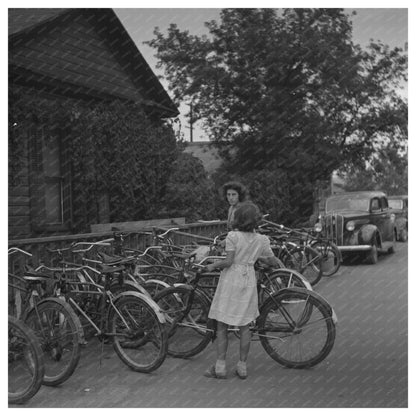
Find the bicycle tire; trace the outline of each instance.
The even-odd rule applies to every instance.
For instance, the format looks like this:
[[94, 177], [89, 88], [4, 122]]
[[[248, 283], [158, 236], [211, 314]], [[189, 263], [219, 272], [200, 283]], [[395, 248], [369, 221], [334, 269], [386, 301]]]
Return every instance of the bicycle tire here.
[[[194, 290], [188, 286], [178, 286], [165, 289], [155, 295], [154, 300], [165, 314], [168, 328], [168, 354], [174, 357], [181, 358], [188, 358], [196, 355], [203, 351], [209, 343], [212, 337], [212, 331], [207, 327], [210, 304], [206, 297], [197, 290]], [[188, 306], [189, 298], [193, 291], [193, 298], [191, 308], [188, 314], [184, 317], [184, 312]]]
[[[261, 310], [257, 323], [258, 332], [261, 343], [268, 355], [281, 365], [290, 368], [300, 369], [313, 367], [323, 361], [331, 351], [334, 345], [336, 333], [335, 321], [332, 309], [325, 300], [314, 292], [303, 289], [284, 289], [266, 301]], [[295, 323], [295, 327], [291, 324], [290, 319]]]
[[79, 362], [81, 351], [81, 324], [78, 317], [70, 306], [63, 300], [56, 298], [49, 298], [40, 302], [37, 307], [32, 309], [25, 318], [25, 323], [30, 326], [40, 341], [41, 347], [44, 354], [45, 371], [43, 380], [43, 384], [49, 386], [56, 386], [66, 381], [74, 372]]
[[124, 282], [120, 283], [116, 279], [111, 282], [110, 286], [110, 290], [113, 295], [116, 296], [121, 293], [128, 291], [132, 291], [136, 292], [141, 293], [150, 297], [152, 297], [150, 295], [141, 283], [140, 284], [135, 281], [125, 280]]
[[8, 320], [8, 404], [23, 404], [32, 398], [39, 390], [42, 384], [44, 373], [44, 366], [43, 353], [38, 339], [31, 329], [25, 324], [14, 317], [9, 315]]
[[290, 250], [290, 252], [286, 254], [283, 260], [284, 264], [288, 268], [294, 269], [302, 274], [309, 282], [313, 286], [317, 284], [321, 280], [322, 276], [322, 257], [319, 252], [315, 250], [308, 246], [304, 247], [305, 248], [298, 247], [294, 249]]
[[144, 281], [141, 285], [150, 295], [153, 299], [155, 298], [156, 294], [160, 292], [165, 289], [170, 287], [170, 285], [164, 281], [163, 281], [156, 279], [151, 279]]
[[339, 269], [341, 265], [342, 260], [342, 256], [340, 251], [336, 244], [331, 242], [327, 242], [313, 241], [310, 246], [315, 249], [322, 254], [322, 275], [328, 277], [334, 275]]
[[[120, 359], [129, 367], [133, 370], [138, 372], [149, 373], [159, 368], [165, 359], [167, 352], [167, 334], [163, 324], [159, 319], [153, 307], [149, 302], [138, 296], [134, 296], [129, 294], [124, 294], [115, 301], [115, 308], [110, 309], [109, 320], [109, 330], [112, 335], [113, 347]], [[125, 322], [129, 325], [127, 328]]]

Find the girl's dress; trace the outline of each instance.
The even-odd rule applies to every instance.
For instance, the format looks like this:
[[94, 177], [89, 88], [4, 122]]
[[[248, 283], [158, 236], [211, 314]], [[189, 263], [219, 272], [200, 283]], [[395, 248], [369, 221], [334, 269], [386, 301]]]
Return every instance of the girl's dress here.
[[268, 257], [273, 256], [268, 237], [260, 234], [250, 232], [230, 231], [226, 238], [226, 251], [235, 251], [234, 261], [231, 266], [222, 270], [220, 276], [218, 284], [211, 306], [209, 313], [209, 318], [231, 325], [240, 326], [244, 326], [255, 320], [259, 314], [258, 307], [257, 285], [254, 267], [254, 264], [259, 257]]

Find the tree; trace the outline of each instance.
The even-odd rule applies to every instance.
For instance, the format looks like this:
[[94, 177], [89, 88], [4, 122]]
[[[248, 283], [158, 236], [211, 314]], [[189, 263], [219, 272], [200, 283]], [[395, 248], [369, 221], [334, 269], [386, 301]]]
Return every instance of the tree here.
[[156, 49], [159, 67], [163, 67], [175, 101], [193, 101], [193, 117], [202, 119], [211, 140], [220, 145], [230, 173], [240, 174], [245, 172], [275, 169], [284, 171], [291, 190], [306, 179], [309, 185], [292, 193], [293, 203], [298, 204], [305, 198], [311, 200], [313, 185], [316, 181], [329, 178], [332, 171], [346, 165], [367, 160], [377, 147], [379, 135], [389, 135], [391, 141], [407, 141], [407, 102], [396, 92], [400, 82], [407, 79], [407, 55], [399, 48], [392, 49], [378, 42], [371, 42], [366, 51], [352, 42], [352, 23], [342, 9], [223, 9], [220, 23], [213, 21], [206, 23], [211, 36], [194, 36], [172, 24], [168, 28], [166, 36], [156, 27], [154, 39], [147, 43]]
[[175, 161], [171, 174], [167, 183], [163, 197], [160, 202], [160, 214], [166, 217], [185, 217], [188, 222], [195, 221], [201, 219], [210, 220], [214, 218], [220, 218], [218, 215], [221, 210], [221, 204], [223, 204], [219, 197], [213, 182], [208, 178], [201, 162], [198, 158], [186, 153], [181, 153]]
[[369, 190], [381, 190], [385, 192], [389, 195], [395, 195], [408, 194], [408, 154], [407, 150], [398, 149], [389, 142], [386, 146], [381, 149], [371, 158], [369, 162], [360, 168], [354, 167], [347, 168], [343, 173], [346, 179], [344, 187], [346, 191]]

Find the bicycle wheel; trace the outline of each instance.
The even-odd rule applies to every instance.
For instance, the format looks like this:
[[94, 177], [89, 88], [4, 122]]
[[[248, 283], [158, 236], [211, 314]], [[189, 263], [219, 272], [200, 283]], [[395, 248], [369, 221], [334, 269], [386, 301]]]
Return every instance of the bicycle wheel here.
[[322, 274], [322, 257], [319, 252], [307, 246], [303, 248], [299, 247], [292, 250], [287, 254], [283, 260], [284, 264], [288, 268], [294, 269], [302, 274], [309, 282], [313, 286], [317, 284], [321, 280]]
[[307, 289], [312, 291], [312, 288], [308, 280], [301, 274], [297, 271], [292, 269], [285, 268], [281, 268], [273, 271], [265, 278], [264, 284], [268, 287], [274, 292], [276, 292], [284, 288], [298, 287]]
[[44, 369], [43, 354], [38, 340], [32, 330], [22, 322], [9, 315], [8, 320], [8, 404], [21, 404], [26, 402], [37, 393], [41, 386], [44, 374]]
[[82, 331], [79, 319], [70, 306], [63, 300], [56, 298], [50, 298], [41, 302], [29, 312], [25, 319], [25, 323], [31, 327], [40, 341], [42, 350], [44, 354], [45, 370], [43, 384], [50, 386], [55, 386], [60, 384], [67, 380], [73, 373], [78, 364], [80, 356], [80, 345], [81, 339], [79, 331]]
[[163, 281], [156, 279], [150, 279], [141, 283], [142, 287], [144, 287], [149, 294], [154, 300], [155, 295], [165, 289], [170, 287], [171, 286], [167, 283]]
[[266, 352], [278, 363], [289, 368], [308, 368], [316, 365], [326, 358], [332, 349], [335, 341], [335, 321], [332, 309], [321, 297], [314, 292], [302, 289], [287, 289], [281, 291], [272, 297], [263, 305], [258, 321], [258, 331], [261, 343]]
[[115, 307], [110, 310], [109, 319], [109, 330], [113, 337], [113, 346], [117, 354], [125, 364], [135, 371], [147, 373], [154, 371], [162, 364], [166, 356], [167, 350], [167, 337], [166, 330], [150, 303], [138, 296], [128, 295], [123, 295], [115, 301]]
[[322, 276], [331, 276], [336, 273], [339, 269], [341, 265], [342, 258], [341, 253], [336, 244], [330, 242], [326, 242], [316, 241], [311, 244], [311, 247], [321, 253], [322, 257]]
[[[194, 290], [187, 287], [178, 286], [165, 289], [157, 294], [154, 299], [164, 313], [166, 317], [168, 328], [168, 354], [175, 357], [182, 358], [192, 357], [204, 350], [209, 343], [212, 337], [212, 331], [207, 329], [208, 315], [210, 305], [207, 299], [198, 290]], [[190, 304], [192, 293], [193, 295], [192, 303]]]

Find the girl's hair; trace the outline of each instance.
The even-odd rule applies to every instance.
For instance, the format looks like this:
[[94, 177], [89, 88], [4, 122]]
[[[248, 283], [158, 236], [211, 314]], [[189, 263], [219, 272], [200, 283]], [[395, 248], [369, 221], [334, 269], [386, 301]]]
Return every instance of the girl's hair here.
[[234, 181], [230, 181], [223, 185], [222, 189], [223, 191], [223, 196], [226, 201], [227, 199], [227, 191], [231, 189], [236, 191], [238, 193], [239, 197], [239, 202], [241, 202], [245, 201], [248, 197], [248, 191], [246, 187], [242, 184], [239, 182]]
[[253, 232], [257, 226], [262, 217], [259, 208], [254, 204], [250, 202], [245, 202], [239, 206], [236, 210], [234, 214], [233, 228], [235, 228], [240, 231], [249, 232]]

